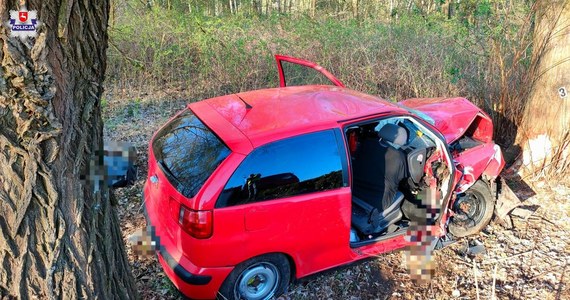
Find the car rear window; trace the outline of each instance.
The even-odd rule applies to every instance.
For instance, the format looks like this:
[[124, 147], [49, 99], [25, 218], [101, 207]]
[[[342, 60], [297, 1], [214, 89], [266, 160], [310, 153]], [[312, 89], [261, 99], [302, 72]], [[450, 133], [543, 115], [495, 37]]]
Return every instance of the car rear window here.
[[155, 157], [161, 169], [172, 184], [183, 195], [189, 198], [194, 197], [207, 179], [223, 160], [229, 155], [230, 151], [228, 147], [199, 119], [190, 111], [190, 110], [186, 110], [175, 118], [156, 134], [152, 146]]

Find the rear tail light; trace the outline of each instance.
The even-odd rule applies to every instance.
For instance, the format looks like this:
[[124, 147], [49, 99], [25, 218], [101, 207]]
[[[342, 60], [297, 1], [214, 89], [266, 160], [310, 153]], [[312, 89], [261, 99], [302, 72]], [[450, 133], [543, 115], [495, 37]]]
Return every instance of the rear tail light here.
[[183, 229], [193, 237], [199, 239], [206, 239], [212, 236], [213, 230], [213, 215], [212, 211], [195, 211], [187, 208], [180, 204], [179, 223]]

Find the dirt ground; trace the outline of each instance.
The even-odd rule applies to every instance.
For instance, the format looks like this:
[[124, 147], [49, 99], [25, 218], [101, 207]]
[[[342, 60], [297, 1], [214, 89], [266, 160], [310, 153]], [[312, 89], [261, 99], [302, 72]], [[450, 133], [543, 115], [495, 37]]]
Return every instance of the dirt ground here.
[[[443, 249], [435, 252], [436, 271], [431, 281], [423, 285], [412, 282], [403, 265], [403, 251], [395, 252], [348, 266], [301, 279], [291, 284], [286, 295], [280, 299], [515, 299], [570, 299], [570, 265], [569, 235], [570, 231], [570, 185], [557, 182], [526, 179], [519, 187], [529, 185], [525, 188], [515, 188], [515, 192], [525, 200], [522, 211], [535, 211], [527, 218], [512, 216], [514, 228], [507, 229], [493, 222], [478, 235], [462, 239]], [[146, 176], [148, 142], [153, 132], [175, 112], [183, 108], [185, 101], [177, 100], [159, 101], [142, 98], [131, 101], [110, 100], [104, 105], [105, 139], [130, 142], [136, 146], [138, 154], [139, 178], [134, 186], [117, 189], [118, 211], [125, 240], [138, 229], [145, 226], [142, 208], [142, 187]], [[180, 295], [163, 272], [160, 265], [155, 257], [140, 258], [134, 255], [131, 247], [127, 244], [128, 254], [139, 291], [143, 299], [180, 299]], [[470, 255], [465, 253], [466, 244], [476, 242], [482, 243], [486, 249], [484, 253]], [[116, 95], [106, 95], [110, 98], [121, 98]]]

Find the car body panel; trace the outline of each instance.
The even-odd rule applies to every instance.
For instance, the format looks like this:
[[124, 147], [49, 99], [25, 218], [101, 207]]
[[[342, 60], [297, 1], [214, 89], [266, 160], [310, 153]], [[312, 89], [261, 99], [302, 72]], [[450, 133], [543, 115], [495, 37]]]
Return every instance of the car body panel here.
[[[349, 243], [351, 195], [350, 188], [341, 188], [339, 189], [285, 198], [248, 205], [244, 205], [239, 208], [245, 210], [244, 221], [247, 225], [255, 225], [245, 230], [242, 237], [243, 245], [250, 257], [241, 257], [245, 259], [266, 253], [285, 253], [293, 258], [295, 262], [296, 276], [300, 277], [317, 272], [333, 265], [339, 265], [350, 261], [348, 244]], [[235, 208], [225, 208], [230, 210]]]
[[[206, 116], [200, 116], [206, 111], [205, 104], [209, 105], [211, 110], [215, 111], [225, 119], [224, 125], [213, 130], [221, 135], [228, 136], [233, 135], [234, 129], [226, 128], [229, 123], [249, 139], [254, 148], [269, 142], [301, 134], [335, 127], [338, 122], [342, 120], [384, 113], [406, 113], [404, 109], [382, 99], [347, 89], [333, 86], [295, 86], [293, 87], [266, 89], [242, 93], [214, 98], [192, 104], [188, 106], [208, 125], [218, 123], [217, 119], [210, 122]], [[200, 111], [193, 109], [200, 105]], [[252, 107], [247, 109], [246, 103]], [[233, 132], [223, 133], [227, 130]]]
[[198, 192], [194, 198], [187, 202], [188, 208], [195, 210], [210, 210], [214, 209], [217, 199], [223, 188], [235, 169], [236, 169], [246, 156], [239, 153], [231, 153], [213, 173], [204, 185], [202, 189]]
[[494, 150], [495, 150], [492, 157], [487, 166], [483, 172], [483, 175], [487, 176], [489, 178], [493, 178], [493, 179], [498, 177], [505, 166], [506, 162], [503, 156], [500, 146], [496, 145], [493, 146]]
[[[238, 129], [229, 122], [219, 111], [212, 109], [208, 102], [200, 101], [188, 105], [188, 108], [192, 110], [212, 131], [216, 133], [233, 152], [244, 154], [249, 153], [253, 148], [253, 146], [247, 137]], [[234, 100], [238, 97], [234, 95], [229, 95], [218, 98], [225, 98], [234, 99], [233, 103], [240, 100]], [[211, 100], [215, 102], [215, 98]]]
[[487, 143], [465, 151], [454, 157], [455, 161], [459, 166], [458, 168], [463, 171], [463, 175], [457, 186], [456, 192], [465, 192], [470, 187], [486, 172], [489, 177], [494, 178], [498, 177], [498, 171], [500, 171], [504, 165], [504, 161], [499, 147], [493, 143]]
[[[397, 102], [405, 106], [416, 109], [426, 114], [435, 121], [434, 125], [444, 136], [448, 144], [450, 144], [462, 136], [475, 119], [477, 115], [484, 115], [487, 119], [488, 117], [484, 112], [465, 98], [416, 98]], [[492, 138], [492, 128], [487, 132]]]
[[147, 177], [144, 189], [145, 209], [147, 221], [152, 227], [152, 233], [153, 239], [159, 246], [161, 251], [165, 251], [185, 270], [195, 275], [200, 275], [211, 276], [211, 281], [205, 285], [195, 285], [184, 282], [181, 278], [177, 276], [161, 254], [157, 253], [160, 262], [164, 270], [167, 275], [178, 289], [188, 295], [192, 295], [193, 299], [214, 299], [223, 281], [233, 269], [233, 266], [225, 266], [214, 268], [206, 268], [197, 266], [187, 252], [182, 252], [180, 245], [183, 240], [178, 237], [189, 237], [182, 232], [176, 221], [176, 217], [170, 212], [172, 200], [164, 196], [171, 193], [164, 193], [169, 189], [169, 185], [159, 184], [166, 179], [159, 171], [153, 173], [159, 175], [159, 183], [154, 185]]
[[505, 164], [500, 147], [493, 142], [493, 129], [492, 122], [489, 116], [479, 108], [464, 98], [418, 98], [416, 99], [410, 99], [399, 102], [403, 106], [416, 109], [427, 115], [434, 120], [434, 125], [443, 135], [448, 144], [454, 143], [470, 130], [472, 137], [481, 143], [480, 145], [463, 151], [454, 155], [453, 158], [457, 165], [460, 172], [462, 172], [462, 176], [456, 180], [456, 192], [460, 193], [465, 191], [476, 182], [484, 174], [491, 179], [498, 177], [500, 172]]

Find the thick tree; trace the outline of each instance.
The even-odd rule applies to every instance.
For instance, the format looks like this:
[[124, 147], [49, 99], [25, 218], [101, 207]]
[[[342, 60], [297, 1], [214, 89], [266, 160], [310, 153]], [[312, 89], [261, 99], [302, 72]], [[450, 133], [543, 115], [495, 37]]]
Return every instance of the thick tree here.
[[37, 299], [129, 299], [137, 297], [134, 282], [131, 277], [116, 213], [109, 199], [109, 190], [81, 179], [89, 170], [89, 165], [96, 165], [96, 149], [102, 149], [102, 124], [100, 102], [106, 64], [107, 32], [109, 0], [30, 0], [26, 2], [28, 10], [36, 10], [41, 24], [37, 37], [24, 40], [9, 35], [10, 30], [5, 24], [9, 17], [9, 10], [19, 10], [20, 3], [13, 0], [0, 0], [0, 16], [3, 22], [0, 34], [0, 263], [0, 298]]
[[531, 69], [533, 76], [532, 90], [527, 104], [523, 121], [518, 131], [518, 141], [523, 151], [523, 173], [536, 174], [539, 170], [555, 176], [565, 172], [570, 172], [570, 94], [570, 40], [570, 0], [556, 0], [552, 1], [538, 0], [536, 8], [535, 27], [533, 39], [533, 59]]

